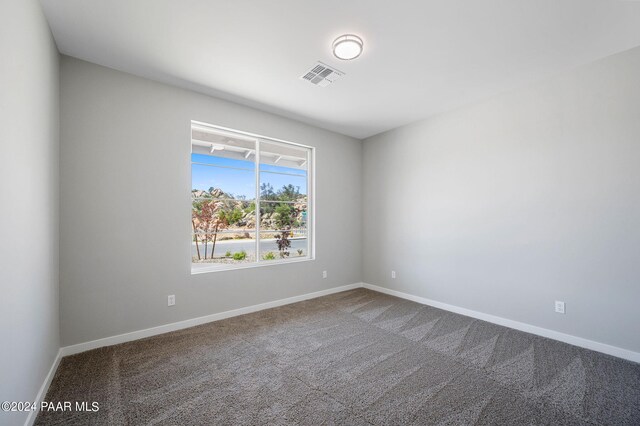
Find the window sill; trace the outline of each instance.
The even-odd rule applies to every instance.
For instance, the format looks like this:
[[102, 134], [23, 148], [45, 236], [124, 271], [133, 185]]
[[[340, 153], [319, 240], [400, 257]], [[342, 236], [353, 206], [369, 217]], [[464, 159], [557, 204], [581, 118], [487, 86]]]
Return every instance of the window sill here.
[[228, 271], [253, 268], [257, 268], [290, 264], [295, 263], [306, 262], [316, 260], [312, 257], [303, 257], [303, 258], [288, 260], [276, 260], [267, 262], [240, 264], [196, 264], [191, 266], [191, 275], [194, 275], [206, 273]]

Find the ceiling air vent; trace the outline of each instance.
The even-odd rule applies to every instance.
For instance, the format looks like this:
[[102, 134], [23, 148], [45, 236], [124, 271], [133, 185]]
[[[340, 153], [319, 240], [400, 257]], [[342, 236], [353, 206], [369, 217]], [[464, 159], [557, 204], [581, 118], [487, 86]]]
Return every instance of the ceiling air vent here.
[[334, 82], [339, 78], [343, 76], [344, 73], [321, 62], [317, 62], [309, 71], [302, 76], [300, 78], [318, 86], [325, 87]]

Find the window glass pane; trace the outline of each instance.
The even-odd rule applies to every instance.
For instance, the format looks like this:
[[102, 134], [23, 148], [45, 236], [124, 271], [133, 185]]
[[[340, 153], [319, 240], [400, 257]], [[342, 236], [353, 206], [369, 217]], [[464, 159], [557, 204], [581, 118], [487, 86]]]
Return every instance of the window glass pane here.
[[289, 145], [283, 145], [260, 141], [260, 210], [261, 214], [260, 223], [260, 252], [259, 261], [266, 262], [275, 260], [294, 259], [308, 256], [307, 213], [308, 200], [307, 195], [308, 149]]
[[[194, 263], [242, 263], [255, 260], [255, 205], [254, 201], [204, 199], [198, 197], [192, 201], [192, 259]], [[246, 251], [246, 256], [242, 256], [242, 251]]]
[[224, 168], [215, 166], [208, 165], [192, 164], [192, 196], [202, 198], [215, 198], [244, 199], [251, 200], [255, 198], [255, 175], [253, 171]]
[[218, 133], [214, 130], [195, 125], [192, 128], [192, 192], [196, 192], [201, 197], [255, 199], [255, 155], [256, 141], [253, 139]]
[[260, 232], [260, 253], [259, 262], [267, 262], [277, 260], [292, 260], [308, 256], [308, 239], [306, 234], [285, 231], [283, 232]]
[[261, 201], [260, 206], [261, 215], [260, 218], [260, 228], [265, 231], [270, 230], [291, 230], [295, 232], [306, 232], [307, 222], [307, 204], [304, 202], [293, 202], [289, 203], [279, 202]]
[[248, 160], [240, 160], [221, 157], [213, 155], [208, 155], [202, 154], [192, 153], [191, 157], [193, 163], [199, 164], [203, 164], [234, 168], [246, 170], [255, 170], [255, 163], [253, 160], [253, 156], [252, 154]]
[[262, 171], [280, 172], [284, 172], [303, 176], [307, 176], [308, 164], [308, 157], [309, 149], [288, 144], [270, 142], [261, 140], [260, 145], [260, 167]]
[[202, 198], [194, 198], [192, 201], [192, 220], [197, 228], [208, 232], [215, 229], [228, 231], [233, 230], [245, 231], [246, 229], [251, 230], [255, 229], [255, 201], [231, 200], [221, 200]]
[[[192, 234], [192, 261], [194, 265], [229, 264], [242, 264], [256, 261], [255, 252], [256, 244], [255, 237], [256, 233], [247, 231], [220, 231], [216, 233], [211, 230], [211, 233], [202, 233]], [[198, 242], [196, 245], [196, 238]]]
[[302, 212], [306, 210], [307, 200], [307, 191], [308, 149], [291, 146], [284, 146], [267, 142], [260, 142], [260, 187], [261, 209], [262, 214], [261, 225], [262, 229], [279, 229], [300, 226], [302, 219]]
[[235, 167], [249, 168], [253, 170], [253, 162], [255, 159], [256, 139], [252, 138], [219, 131], [217, 130], [194, 126], [192, 129], [192, 161]]
[[260, 195], [263, 200], [278, 201], [299, 201], [303, 198], [306, 203], [307, 187], [307, 180], [306, 176], [297, 176], [279, 173], [260, 171]]

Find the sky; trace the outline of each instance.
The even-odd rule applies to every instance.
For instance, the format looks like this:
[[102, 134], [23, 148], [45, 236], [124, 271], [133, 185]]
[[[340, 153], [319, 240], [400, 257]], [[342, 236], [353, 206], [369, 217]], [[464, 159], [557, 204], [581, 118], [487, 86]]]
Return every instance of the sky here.
[[[197, 164], [192, 164], [192, 189], [207, 190], [211, 187], [220, 188], [226, 193], [230, 193], [237, 197], [244, 195], [248, 199], [255, 199], [255, 163], [251, 161], [245, 161], [218, 157], [201, 154], [192, 154], [192, 162], [203, 163], [219, 166], [239, 168], [247, 170], [240, 170]], [[299, 188], [301, 194], [307, 194], [306, 176], [308, 171], [273, 165], [260, 164], [261, 171], [260, 182], [271, 184], [276, 191], [286, 185], [291, 184]], [[269, 172], [290, 173], [297, 176], [277, 174]]]

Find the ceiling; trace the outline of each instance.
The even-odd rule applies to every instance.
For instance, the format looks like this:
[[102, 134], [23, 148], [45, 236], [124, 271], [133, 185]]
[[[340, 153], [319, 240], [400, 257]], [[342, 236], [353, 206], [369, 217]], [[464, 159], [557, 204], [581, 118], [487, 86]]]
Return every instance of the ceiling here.
[[[325, 0], [321, 2], [290, 0], [40, 0], [61, 53], [109, 67], [230, 100], [361, 139], [529, 83], [550, 75], [640, 45], [640, 0], [378, 0]], [[356, 33], [364, 39], [364, 54], [354, 61], [339, 61], [331, 55], [331, 41], [343, 33]], [[317, 87], [299, 78], [319, 60], [335, 67], [347, 74], [328, 87]]]

